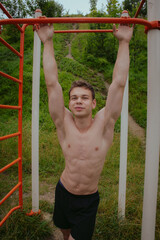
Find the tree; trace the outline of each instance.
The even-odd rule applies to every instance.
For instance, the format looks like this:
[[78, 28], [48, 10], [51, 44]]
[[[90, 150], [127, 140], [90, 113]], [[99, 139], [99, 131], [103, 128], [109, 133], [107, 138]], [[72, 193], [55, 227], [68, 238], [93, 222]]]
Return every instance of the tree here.
[[3, 5], [13, 18], [23, 18], [27, 16], [27, 12], [26, 5], [23, 1], [19, 0], [1, 0], [2, 5]]
[[90, 10], [91, 12], [95, 10], [97, 10], [97, 0], [90, 0]]
[[[133, 17], [135, 14], [138, 8], [141, 1], [142, 0], [125, 0], [122, 2], [123, 8], [123, 9], [128, 10], [131, 17]], [[145, 2], [141, 10], [140, 14], [142, 17], [146, 17], [147, 13], [147, 3]]]
[[53, 0], [26, 0], [27, 5], [30, 11], [30, 12], [34, 12], [37, 8], [40, 8], [44, 16], [45, 15], [47, 17], [61, 17], [63, 12], [63, 5], [60, 4]]
[[120, 4], [119, 5], [118, 0], [107, 0], [107, 6], [106, 4], [107, 8], [107, 11], [109, 16], [112, 17], [120, 17], [120, 11], [121, 13]]

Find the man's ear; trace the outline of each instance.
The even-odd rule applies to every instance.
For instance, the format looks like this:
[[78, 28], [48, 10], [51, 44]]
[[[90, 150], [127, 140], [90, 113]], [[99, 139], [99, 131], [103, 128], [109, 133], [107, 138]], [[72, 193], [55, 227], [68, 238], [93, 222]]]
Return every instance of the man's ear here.
[[92, 108], [95, 109], [96, 107], [96, 99], [93, 99], [92, 104]]

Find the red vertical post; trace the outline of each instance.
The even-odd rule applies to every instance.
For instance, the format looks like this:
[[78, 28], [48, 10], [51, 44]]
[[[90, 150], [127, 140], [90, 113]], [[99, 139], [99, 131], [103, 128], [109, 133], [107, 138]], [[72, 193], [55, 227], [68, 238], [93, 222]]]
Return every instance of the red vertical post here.
[[20, 83], [19, 84], [19, 101], [18, 106], [21, 108], [18, 111], [18, 130], [20, 133], [20, 135], [18, 137], [18, 157], [21, 159], [18, 164], [18, 170], [19, 182], [21, 182], [21, 185], [19, 187], [19, 204], [21, 207], [21, 209], [23, 205], [22, 192], [22, 107], [23, 89], [23, 71], [24, 53], [24, 30], [23, 28], [23, 32], [20, 33], [20, 53], [22, 57], [20, 59], [19, 76]]

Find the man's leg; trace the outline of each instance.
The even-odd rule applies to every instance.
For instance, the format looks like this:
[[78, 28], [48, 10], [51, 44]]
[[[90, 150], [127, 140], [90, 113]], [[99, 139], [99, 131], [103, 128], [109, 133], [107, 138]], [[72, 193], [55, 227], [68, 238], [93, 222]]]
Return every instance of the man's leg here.
[[70, 235], [68, 240], [76, 240]]
[[[69, 229], [61, 229], [61, 231], [63, 234], [64, 240], [69, 240], [71, 238], [69, 238], [71, 230]], [[73, 239], [72, 237], [71, 239]]]

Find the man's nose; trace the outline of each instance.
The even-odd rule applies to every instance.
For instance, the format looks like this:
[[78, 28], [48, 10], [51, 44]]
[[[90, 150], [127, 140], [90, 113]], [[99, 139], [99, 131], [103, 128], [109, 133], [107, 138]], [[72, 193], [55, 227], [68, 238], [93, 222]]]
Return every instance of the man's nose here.
[[82, 103], [82, 101], [81, 97], [78, 97], [77, 99], [77, 103]]

